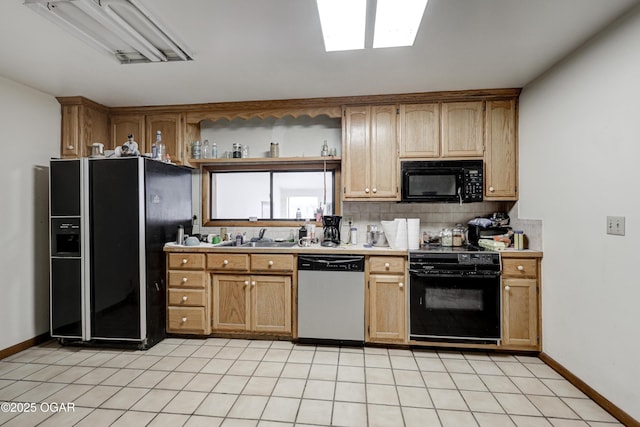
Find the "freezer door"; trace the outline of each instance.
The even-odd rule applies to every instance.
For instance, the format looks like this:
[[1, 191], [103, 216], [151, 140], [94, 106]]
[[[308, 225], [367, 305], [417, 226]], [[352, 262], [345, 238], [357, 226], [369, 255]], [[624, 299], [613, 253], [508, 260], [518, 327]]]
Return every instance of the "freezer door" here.
[[69, 258], [51, 258], [51, 293], [50, 297], [51, 309], [51, 336], [59, 338], [71, 338], [82, 339], [82, 322], [81, 261], [80, 257]]

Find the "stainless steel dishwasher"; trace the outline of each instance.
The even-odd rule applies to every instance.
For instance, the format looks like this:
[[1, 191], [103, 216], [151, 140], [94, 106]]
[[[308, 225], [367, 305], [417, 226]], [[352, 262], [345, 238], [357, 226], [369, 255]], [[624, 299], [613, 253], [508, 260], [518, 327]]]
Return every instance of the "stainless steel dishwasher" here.
[[299, 342], [356, 345], [364, 345], [365, 320], [364, 315], [365, 291], [364, 256], [354, 255], [322, 255], [318, 254], [302, 255], [298, 255], [298, 338]]

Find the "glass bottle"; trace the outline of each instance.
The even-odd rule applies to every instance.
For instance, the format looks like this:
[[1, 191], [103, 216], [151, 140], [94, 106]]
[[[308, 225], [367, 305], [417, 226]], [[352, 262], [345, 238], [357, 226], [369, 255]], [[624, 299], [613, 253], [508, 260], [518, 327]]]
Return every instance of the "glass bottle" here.
[[210, 157], [210, 146], [209, 141], [205, 139], [202, 145], [201, 153], [201, 157], [202, 159], [206, 159]]
[[156, 151], [157, 157], [156, 158], [162, 161], [165, 161], [166, 157], [166, 147], [165, 145], [162, 141], [162, 134], [160, 130], [159, 129], [156, 133], [156, 143], [155, 141]]
[[215, 140], [212, 144], [211, 151], [211, 158], [217, 158], [218, 156], [217, 142], [216, 144]]

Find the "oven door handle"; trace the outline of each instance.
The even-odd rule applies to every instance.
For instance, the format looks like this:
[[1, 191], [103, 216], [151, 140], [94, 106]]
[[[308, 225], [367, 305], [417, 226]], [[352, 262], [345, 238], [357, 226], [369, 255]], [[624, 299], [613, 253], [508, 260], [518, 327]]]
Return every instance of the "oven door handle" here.
[[454, 278], [485, 279], [500, 278], [501, 274], [500, 272], [496, 272], [488, 274], [474, 275], [452, 274], [427, 274], [419, 271], [413, 270], [409, 270], [410, 277], [425, 278]]

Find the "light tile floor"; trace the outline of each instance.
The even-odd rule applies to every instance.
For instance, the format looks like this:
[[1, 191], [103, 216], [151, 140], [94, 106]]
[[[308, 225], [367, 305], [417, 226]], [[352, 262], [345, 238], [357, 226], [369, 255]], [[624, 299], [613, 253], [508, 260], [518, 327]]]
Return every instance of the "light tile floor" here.
[[337, 426], [491, 426], [544, 426], [567, 427], [620, 425], [615, 419], [537, 358], [478, 352], [303, 346], [284, 341], [209, 339], [172, 339], [165, 340], [147, 351], [127, 351], [59, 346], [55, 341], [26, 350], [0, 361], [0, 425], [13, 426], [225, 426], [292, 426], [296, 425]]

